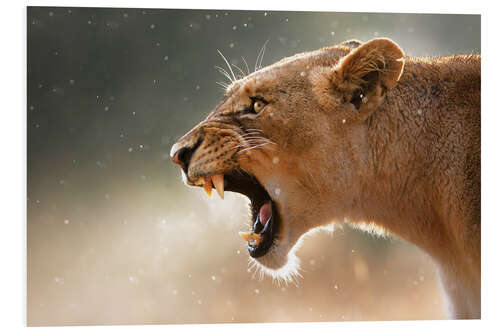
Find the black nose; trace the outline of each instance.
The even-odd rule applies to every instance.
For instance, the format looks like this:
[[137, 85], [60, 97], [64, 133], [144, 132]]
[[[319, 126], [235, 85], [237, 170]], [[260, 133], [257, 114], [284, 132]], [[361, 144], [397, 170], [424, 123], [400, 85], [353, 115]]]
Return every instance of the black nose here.
[[[187, 145], [183, 147], [180, 143], [176, 143], [172, 148], [171, 156], [174, 163], [179, 164], [186, 174], [187, 174], [190, 162], [192, 157], [196, 150], [200, 145], [202, 140], [200, 138], [194, 145], [190, 146]], [[179, 147], [176, 146], [179, 145]]]

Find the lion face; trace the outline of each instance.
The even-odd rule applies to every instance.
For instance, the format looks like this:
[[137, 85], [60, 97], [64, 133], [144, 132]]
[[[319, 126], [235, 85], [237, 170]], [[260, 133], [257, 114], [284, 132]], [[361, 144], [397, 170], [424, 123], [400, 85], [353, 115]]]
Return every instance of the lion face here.
[[240, 193], [250, 200], [252, 230], [241, 234], [248, 243], [249, 254], [260, 268], [282, 277], [295, 271], [297, 263], [293, 250], [301, 236], [316, 227], [331, 223], [335, 218], [344, 218], [356, 196], [356, 164], [360, 160], [356, 157], [363, 153], [364, 120], [381, 102], [386, 90], [394, 85], [402, 71], [402, 52], [396, 44], [386, 39], [377, 39], [362, 45], [352, 41], [336, 46], [294, 56], [262, 69], [232, 83], [222, 100], [207, 118], [178, 140], [171, 150], [173, 161], [182, 167], [185, 184], [203, 187], [209, 195], [214, 188], [223, 199], [225, 190]]

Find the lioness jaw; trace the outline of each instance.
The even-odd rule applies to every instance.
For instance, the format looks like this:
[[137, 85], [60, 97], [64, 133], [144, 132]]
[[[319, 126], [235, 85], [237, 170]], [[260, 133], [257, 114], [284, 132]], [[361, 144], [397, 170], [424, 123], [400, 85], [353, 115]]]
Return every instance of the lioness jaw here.
[[338, 45], [296, 55], [232, 81], [223, 99], [207, 116], [172, 147], [171, 158], [182, 168], [185, 184], [202, 187], [209, 196], [214, 188], [223, 200], [225, 190], [241, 193], [250, 199], [251, 230], [239, 233], [248, 244], [249, 253], [257, 267], [278, 278], [292, 280], [297, 273], [298, 261], [294, 254], [302, 236], [312, 229], [334, 222], [357, 223], [361, 221], [372, 223], [420, 247], [436, 260], [452, 305], [451, 314], [458, 318], [478, 318], [480, 314], [480, 55], [433, 58], [406, 58], [400, 47], [389, 39], [379, 38], [366, 42], [348, 41]]

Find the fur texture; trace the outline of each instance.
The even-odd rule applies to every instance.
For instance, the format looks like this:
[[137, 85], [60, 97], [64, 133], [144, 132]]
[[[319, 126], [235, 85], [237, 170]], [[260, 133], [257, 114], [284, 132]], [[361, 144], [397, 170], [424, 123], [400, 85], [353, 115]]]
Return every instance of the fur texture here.
[[[254, 175], [265, 188], [277, 206], [281, 219], [280, 231], [270, 252], [254, 262], [287, 281], [285, 271], [297, 272], [298, 261], [293, 254], [301, 237], [311, 230], [334, 222], [373, 225], [413, 243], [431, 255], [439, 266], [443, 287], [450, 301], [450, 313], [453, 318], [480, 318], [480, 55], [466, 55], [432, 58], [405, 57], [399, 46], [389, 39], [379, 38], [368, 42], [348, 41], [336, 46], [296, 55], [259, 70], [232, 83], [221, 102], [206, 119], [179, 140], [172, 150], [197, 145], [186, 173], [186, 183], [194, 185], [197, 178], [212, 174], [222, 174], [238, 168]], [[255, 96], [264, 99], [267, 104], [258, 114], [245, 113]]]

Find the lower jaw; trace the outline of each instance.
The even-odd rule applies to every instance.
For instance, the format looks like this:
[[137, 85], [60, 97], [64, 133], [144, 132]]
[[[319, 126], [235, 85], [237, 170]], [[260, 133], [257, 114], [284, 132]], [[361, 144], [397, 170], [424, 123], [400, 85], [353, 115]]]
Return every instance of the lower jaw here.
[[248, 247], [249, 255], [254, 258], [260, 258], [266, 255], [272, 248], [275, 244], [279, 230], [280, 224], [280, 220], [278, 212], [274, 202], [270, 201], [272, 209], [271, 216], [265, 225], [265, 227], [261, 224], [260, 219], [260, 215], [258, 212], [255, 222], [253, 226], [253, 232], [258, 232], [262, 237], [262, 241], [256, 246], [251, 246], [249, 243]]

